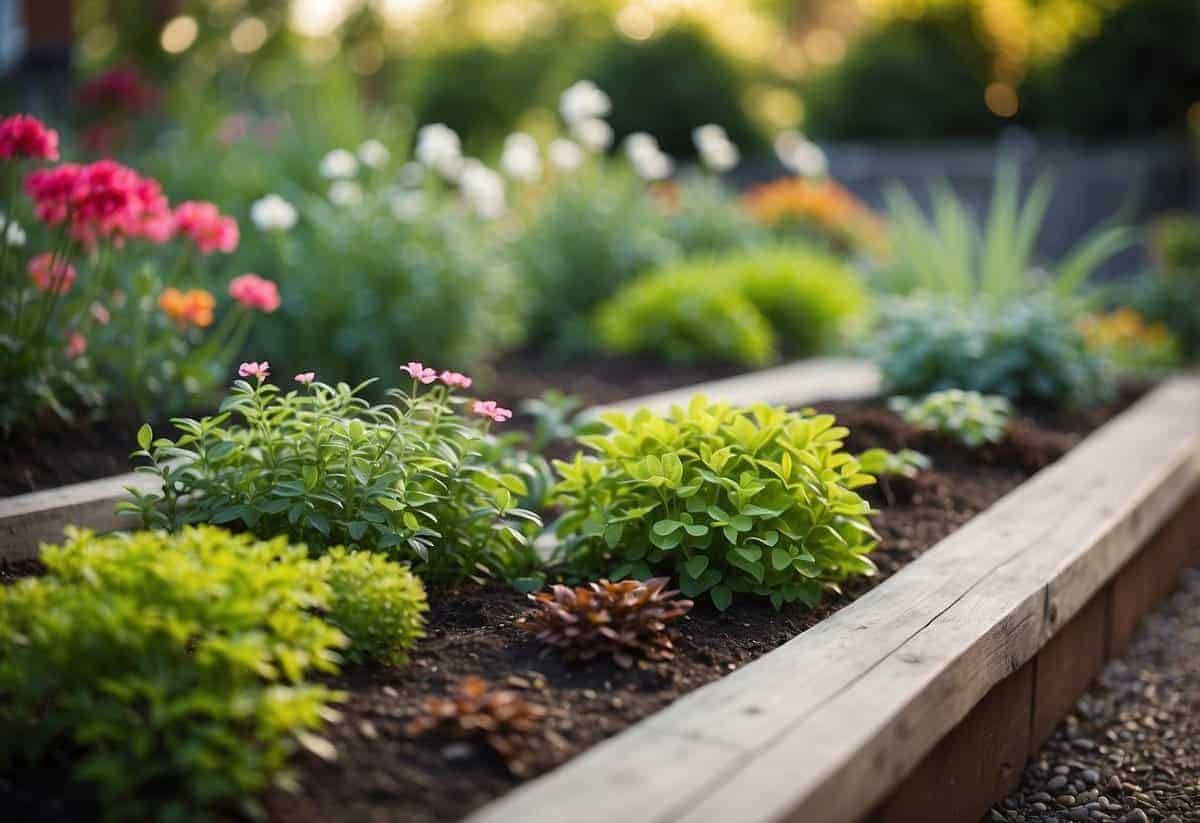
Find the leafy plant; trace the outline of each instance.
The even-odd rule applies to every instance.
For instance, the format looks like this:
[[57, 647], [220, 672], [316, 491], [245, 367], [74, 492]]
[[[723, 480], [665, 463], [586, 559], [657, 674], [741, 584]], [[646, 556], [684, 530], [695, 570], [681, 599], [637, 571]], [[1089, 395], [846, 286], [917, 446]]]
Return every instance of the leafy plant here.
[[639, 273], [680, 257], [681, 249], [664, 235], [664, 215], [647, 193], [645, 186], [629, 173], [588, 168], [563, 181], [539, 202], [538, 207], [512, 246], [516, 267], [527, 277], [534, 300], [529, 336], [543, 347], [561, 354], [579, 353], [595, 345], [586, 321], [591, 309]]
[[511, 772], [520, 776], [528, 775], [532, 769], [531, 756], [534, 752], [534, 738], [547, 712], [544, 707], [527, 701], [514, 691], [492, 688], [488, 682], [478, 676], [468, 676], [459, 683], [450, 697], [430, 697], [425, 700], [422, 713], [407, 724], [406, 732], [413, 737], [436, 731], [462, 738], [482, 738], [506, 763]]
[[604, 346], [614, 351], [652, 353], [671, 361], [700, 362], [715, 360], [759, 367], [776, 359], [783, 353], [804, 357], [831, 346], [865, 310], [866, 295], [853, 272], [837, 259], [803, 247], [784, 246], [711, 258], [700, 258], [655, 271], [635, 280], [598, 309], [595, 323]]
[[160, 491], [144, 493], [131, 490], [134, 499], [120, 508], [140, 515], [145, 526], [177, 529], [187, 523], [236, 523], [260, 536], [285, 535], [318, 551], [336, 544], [354, 545], [415, 562], [427, 578], [442, 579], [493, 574], [513, 579], [532, 572], [539, 562], [519, 524], [541, 525], [537, 515], [514, 504], [528, 489], [518, 473], [498, 473], [478, 459], [484, 431], [470, 423], [464, 411], [498, 421], [511, 413], [490, 403], [468, 401], [450, 391], [464, 376], [443, 371], [439, 384], [422, 394], [418, 389], [437, 379], [434, 371], [413, 362], [406, 369], [415, 376], [410, 390], [390, 389], [385, 403], [373, 406], [359, 396], [366, 385], [314, 383], [312, 372], [297, 376], [302, 389], [285, 392], [264, 380], [268, 364], [248, 363], [240, 371], [254, 380], [238, 380], [215, 417], [174, 419], [179, 439], [155, 438], [147, 425], [139, 433], [139, 456], [151, 462], [137, 469], [162, 479]]
[[1081, 318], [1078, 326], [1089, 348], [1101, 354], [1119, 368], [1137, 372], [1153, 372], [1168, 369], [1178, 364], [1180, 357], [1179, 344], [1166, 325], [1160, 322], [1147, 323], [1140, 313], [1131, 308], [1125, 307], [1105, 313], [1092, 313]]
[[987, 304], [964, 305], [957, 300], [924, 296], [892, 301], [881, 310], [881, 327], [870, 346], [883, 374], [886, 392], [916, 396], [952, 388], [1004, 396], [1013, 402], [1058, 406], [1083, 404], [1109, 396], [1113, 388], [1112, 376], [1101, 357], [1089, 350], [1075, 325], [1072, 311], [1050, 295], [1037, 295], [1007, 302], [1002, 311]]
[[894, 452], [881, 448], [873, 448], [863, 452], [856, 457], [863, 473], [873, 475], [882, 482], [885, 477], [900, 477], [911, 479], [930, 468], [932, 463], [927, 455], [912, 449], [904, 449]]
[[1161, 215], [1152, 222], [1149, 233], [1149, 246], [1154, 257], [1168, 273], [1190, 273], [1193, 278], [1200, 279], [1200, 217], [1187, 213], [1181, 212]]
[[1047, 175], [1037, 178], [1025, 199], [1021, 200], [1019, 167], [1012, 159], [1001, 159], [997, 165], [986, 222], [981, 226], [968, 206], [943, 182], [932, 186], [933, 211], [928, 219], [906, 189], [895, 186], [886, 190], [892, 262], [882, 273], [882, 283], [893, 291], [908, 292], [919, 289], [964, 300], [982, 299], [1011, 300], [1048, 287], [1061, 298], [1073, 297], [1101, 264], [1135, 242], [1135, 232], [1127, 226], [1116, 225], [1099, 229], [1084, 238], [1046, 274], [1033, 265], [1033, 252], [1052, 194], [1052, 181]]
[[660, 198], [666, 204], [667, 218], [663, 232], [688, 256], [714, 254], [736, 250], [744, 250], [767, 244], [771, 237], [746, 211], [719, 180], [707, 176], [688, 175], [678, 183], [669, 184], [661, 191]]
[[1181, 356], [1186, 360], [1200, 359], [1200, 267], [1193, 270], [1182, 269], [1171, 272], [1163, 271], [1150, 272], [1131, 279], [1108, 285], [1097, 296], [1098, 310], [1110, 310], [1128, 307], [1139, 313], [1145, 322], [1151, 325], [1162, 324], [1177, 342]]
[[956, 389], [947, 389], [929, 394], [921, 398], [893, 397], [889, 402], [889, 408], [898, 414], [907, 422], [922, 430], [937, 432], [959, 442], [972, 449], [991, 443], [997, 443], [1003, 440], [1012, 417], [1012, 407], [1007, 398]]
[[666, 625], [687, 613], [693, 605], [692, 601], [675, 599], [676, 591], [666, 591], [668, 578], [654, 578], [647, 581], [626, 580], [615, 583], [603, 580], [574, 588], [562, 585], [553, 585], [549, 591], [529, 595], [535, 606], [517, 621], [518, 627], [534, 634], [541, 641], [564, 652], [567, 658], [587, 660], [600, 655], [610, 655], [619, 666], [629, 669], [637, 656], [652, 660], [670, 660], [674, 657], [672, 641]]
[[397, 665], [408, 661], [407, 654], [419, 638], [424, 637], [423, 616], [428, 607], [423, 584], [407, 567], [370, 552], [350, 552], [336, 545], [319, 562], [331, 591], [331, 605], [325, 619], [342, 630], [350, 641], [346, 656], [355, 663], [373, 659], [388, 665]]
[[328, 757], [332, 745], [315, 734], [339, 695], [326, 687], [304, 682], [309, 673], [334, 672], [345, 637], [319, 615], [332, 602], [323, 567], [306, 560], [304, 547], [289, 547], [282, 538], [264, 543], [203, 526], [168, 536], [160, 533], [98, 537], [87, 531], [70, 531], [65, 545], [44, 547], [42, 558], [48, 574], [0, 589], [0, 763], [7, 770], [18, 767], [62, 768], [95, 792], [104, 820], [198, 820], [217, 810], [259, 811], [255, 796], [274, 782], [286, 782], [285, 762], [299, 744]]
[[563, 511], [555, 532], [564, 539], [559, 551], [569, 571], [586, 579], [646, 579], [658, 574], [675, 575], [685, 596], [694, 597], [707, 591], [718, 609], [728, 608], [736, 592], [768, 597], [777, 608], [795, 601], [816, 604], [825, 589], [835, 589], [848, 577], [873, 573], [870, 507], [853, 489], [875, 482], [842, 447], [847, 432], [832, 416], [790, 412], [760, 404], [748, 410], [710, 402], [698, 394], [686, 408], [675, 407], [664, 417], [643, 409], [631, 416], [614, 412], [601, 415], [612, 431], [578, 438], [596, 454], [554, 463], [562, 478], [554, 497]]

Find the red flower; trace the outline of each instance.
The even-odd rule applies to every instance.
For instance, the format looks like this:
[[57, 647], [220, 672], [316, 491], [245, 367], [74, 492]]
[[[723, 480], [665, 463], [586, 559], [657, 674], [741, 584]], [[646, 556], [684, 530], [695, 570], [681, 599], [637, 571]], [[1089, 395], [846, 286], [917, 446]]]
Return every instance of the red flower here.
[[240, 304], [249, 309], [270, 313], [275, 311], [279, 307], [281, 300], [277, 286], [274, 282], [250, 273], [238, 277], [231, 281], [229, 288], [229, 294]]
[[53, 226], [69, 219], [73, 237], [91, 247], [99, 238], [108, 238], [119, 246], [128, 237], [164, 242], [171, 237], [173, 226], [168, 203], [157, 181], [142, 177], [135, 171], [111, 159], [83, 166], [69, 164], [32, 172], [25, 180], [25, 190], [35, 202], [35, 213], [39, 220]]
[[237, 248], [239, 238], [238, 224], [234, 218], [221, 215], [217, 207], [210, 202], [196, 201], [187, 201], [177, 206], [174, 213], [175, 228], [177, 232], [191, 238], [201, 253], [206, 255], [218, 250], [228, 254]]
[[37, 159], [55, 161], [59, 160], [58, 134], [55, 130], [47, 129], [38, 119], [28, 115], [19, 114], [0, 120], [0, 159], [17, 158]]

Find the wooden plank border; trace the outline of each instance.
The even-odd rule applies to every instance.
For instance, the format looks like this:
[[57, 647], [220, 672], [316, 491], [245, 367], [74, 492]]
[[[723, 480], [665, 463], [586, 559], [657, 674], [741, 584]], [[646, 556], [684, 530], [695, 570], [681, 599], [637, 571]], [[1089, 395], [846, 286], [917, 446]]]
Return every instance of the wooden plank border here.
[[[878, 395], [881, 389], [881, 378], [875, 366], [868, 361], [846, 358], [817, 358], [722, 380], [631, 399], [594, 410], [634, 410], [643, 406], [662, 411], [675, 403], [685, 403], [693, 394], [704, 393], [712, 399], [741, 404], [764, 402], [796, 406], [821, 400], [857, 399]], [[59, 540], [66, 525], [72, 524], [100, 531], [109, 531], [131, 524], [129, 518], [118, 518], [113, 512], [115, 505], [127, 497], [125, 486], [148, 490], [156, 485], [155, 479], [134, 472], [108, 478], [0, 499], [0, 560], [16, 560], [37, 556], [40, 543]]]
[[[1185, 503], [1200, 485], [1200, 378], [1180, 376], [1169, 381], [867, 595], [791, 641], [736, 672], [689, 695], [551, 773], [520, 788], [468, 817], [469, 823], [511, 823], [533, 819], [585, 823], [622, 819], [668, 823], [803, 821], [811, 823], [854, 823], [887, 799], [1000, 683], [1007, 681], [1018, 705], [1025, 705], [1023, 745], [1031, 743], [1035, 655], [1097, 596], [1175, 512], [1195, 507]], [[1148, 582], [1129, 594], [1131, 613], [1145, 605]]]

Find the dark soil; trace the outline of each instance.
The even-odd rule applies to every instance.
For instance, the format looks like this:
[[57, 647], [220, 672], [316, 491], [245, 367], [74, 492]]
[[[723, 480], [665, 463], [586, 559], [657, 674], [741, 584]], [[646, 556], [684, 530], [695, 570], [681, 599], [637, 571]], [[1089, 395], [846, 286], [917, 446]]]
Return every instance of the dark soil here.
[[728, 613], [718, 613], [703, 599], [679, 624], [676, 660], [623, 670], [606, 660], [570, 665], [543, 650], [512, 623], [527, 603], [522, 595], [500, 586], [430, 593], [429, 637], [420, 643], [409, 665], [395, 669], [359, 668], [330, 681], [350, 693], [341, 720], [326, 731], [340, 755], [332, 764], [307, 754], [300, 760], [300, 794], [275, 793], [268, 799], [273, 821], [328, 823], [335, 821], [440, 821], [457, 819], [522, 782], [481, 740], [428, 736], [413, 738], [404, 730], [427, 696], [447, 694], [465, 676], [478, 675], [550, 710], [528, 757], [533, 774], [548, 770], [665, 706], [682, 695], [716, 679], [784, 643], [874, 587], [1057, 457], [1125, 403], [1083, 415], [1041, 416], [1042, 428], [1026, 418], [1017, 425], [1012, 442], [971, 454], [939, 438], [915, 431], [879, 405], [858, 403], [823, 404], [852, 430], [849, 446], [854, 452], [874, 446], [920, 448], [932, 457], [935, 469], [911, 481], [891, 482], [891, 505], [882, 491], [873, 492], [873, 504], [882, 509], [873, 522], [884, 540], [873, 556], [880, 569], [879, 576], [854, 582], [813, 610], [797, 605], [776, 613], [769, 606], [741, 598]]
[[[272, 792], [266, 799], [271, 821], [292, 823], [455, 820], [515, 787], [524, 779], [549, 770], [683, 696], [788, 641], [870, 590], [1053, 460], [1133, 398], [1080, 415], [1037, 415], [1019, 422], [1009, 443], [972, 453], [942, 439], [916, 431], [875, 402], [816, 404], [851, 429], [849, 448], [855, 452], [875, 446], [919, 449], [932, 457], [934, 468], [911, 481], [891, 481], [887, 489], [870, 489], [873, 504], [881, 510], [873, 521], [883, 540], [873, 555], [881, 574], [847, 584], [842, 593], [811, 609], [796, 605], [775, 613], [769, 605], [742, 598], [726, 613], [718, 613], [704, 598], [677, 625], [676, 660], [644, 663], [625, 671], [606, 659], [568, 665], [513, 626], [526, 605], [525, 597], [501, 585], [430, 591], [428, 637], [419, 643], [408, 664], [395, 668], [357, 667], [327, 681], [348, 693], [340, 719], [324, 732], [339, 754], [332, 763], [306, 753], [296, 759], [299, 793]], [[540, 732], [532, 736], [522, 776], [515, 775], [481, 739], [454, 739], [433, 733], [415, 738], [404, 729], [428, 697], [446, 695], [462, 678], [475, 674], [549, 710]], [[0, 782], [0, 808], [13, 808], [5, 801], [46, 795], [18, 779]], [[0, 581], [39, 572], [36, 565], [0, 569]]]
[[1026, 766], [1019, 790], [993, 807], [983, 822], [1042, 823], [1082, 820], [1130, 823], [1200, 823], [1200, 568], [1184, 573], [1182, 587], [1170, 600], [1146, 618], [1125, 656], [1108, 663], [1097, 684], [1081, 699], [1035, 758]]
[[[657, 361], [627, 358], [602, 358], [574, 364], [547, 362], [531, 357], [508, 357], [490, 371], [477, 376], [481, 390], [502, 405], [519, 411], [523, 401], [537, 398], [551, 388], [581, 398], [586, 405], [597, 405], [735, 375], [744, 371], [735, 367], [708, 367], [665, 366]], [[72, 428], [55, 421], [38, 428], [15, 432], [8, 440], [0, 439], [0, 498], [120, 474], [130, 470], [129, 454], [137, 448], [135, 438], [141, 422], [125, 414], [113, 418]]]

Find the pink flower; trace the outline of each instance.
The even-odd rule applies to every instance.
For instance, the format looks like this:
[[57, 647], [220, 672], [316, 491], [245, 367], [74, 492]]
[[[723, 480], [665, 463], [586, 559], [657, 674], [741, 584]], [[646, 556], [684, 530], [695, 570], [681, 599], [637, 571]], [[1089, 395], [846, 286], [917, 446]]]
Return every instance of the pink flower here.
[[31, 259], [27, 268], [28, 274], [38, 291], [59, 294], [65, 294], [70, 291], [76, 278], [76, 269], [63, 259], [55, 260], [53, 253], [42, 253]]
[[90, 247], [100, 238], [109, 238], [118, 246], [128, 237], [148, 239], [153, 242], [165, 242], [173, 233], [174, 223], [167, 200], [157, 182], [140, 176], [137, 172], [112, 160], [105, 160], [84, 166], [69, 164], [34, 171], [25, 178], [25, 191], [34, 200], [36, 218], [52, 226], [69, 219], [73, 238]]
[[240, 304], [246, 308], [272, 314], [280, 306], [281, 300], [278, 289], [275, 283], [252, 273], [248, 273], [235, 278], [231, 282], [229, 288], [229, 294]]
[[41, 121], [29, 115], [17, 114], [0, 121], [0, 159], [19, 158], [37, 159], [55, 161], [59, 159], [58, 134], [55, 130], [47, 129]]
[[473, 382], [471, 378], [461, 373], [450, 371], [443, 371], [440, 375], [440, 380], [446, 385], [452, 387], [469, 388]]
[[175, 227], [178, 233], [188, 236], [192, 239], [201, 253], [207, 255], [218, 250], [225, 253], [232, 253], [237, 247], [239, 239], [238, 225], [234, 218], [221, 215], [217, 207], [210, 202], [196, 201], [187, 201], [178, 205], [174, 212]]
[[315, 378], [315, 372], [310, 371], [308, 372], [303, 372], [295, 375], [295, 381], [303, 385], [307, 385], [313, 382]]
[[269, 361], [263, 361], [260, 363], [251, 361], [242, 363], [239, 367], [238, 374], [241, 377], [256, 377], [260, 382], [269, 376]]
[[496, 401], [475, 401], [472, 407], [472, 412], [477, 415], [489, 418], [496, 422], [503, 422], [511, 418], [513, 414], [511, 410], [498, 406]]
[[158, 90], [152, 85], [144, 80], [138, 72], [130, 68], [114, 68], [88, 80], [79, 90], [78, 97], [81, 103], [86, 107], [106, 113], [121, 112], [136, 113], [152, 109], [159, 96]]
[[74, 359], [83, 355], [87, 351], [88, 345], [88, 341], [83, 335], [78, 332], [72, 332], [68, 337], [67, 343], [65, 347], [65, 353], [68, 358]]
[[102, 326], [107, 326], [111, 319], [109, 310], [102, 304], [98, 302], [93, 302], [89, 308], [89, 312], [95, 322]]
[[438, 377], [437, 373], [434, 369], [424, 367], [422, 363], [414, 361], [410, 361], [406, 366], [401, 367], [401, 371], [407, 372], [413, 379], [425, 384], [429, 384], [435, 381]]

